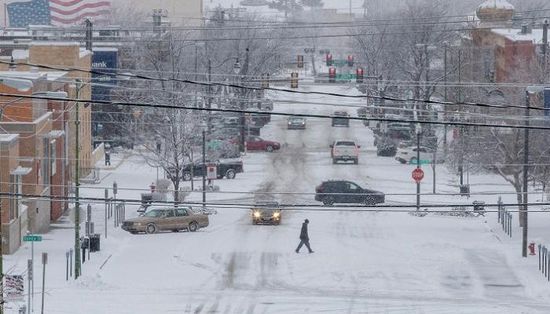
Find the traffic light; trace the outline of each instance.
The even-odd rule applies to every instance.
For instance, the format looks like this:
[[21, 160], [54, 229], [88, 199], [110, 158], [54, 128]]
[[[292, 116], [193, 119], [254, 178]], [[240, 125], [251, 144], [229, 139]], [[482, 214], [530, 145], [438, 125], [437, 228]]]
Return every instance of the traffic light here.
[[354, 63], [354, 56], [352, 55], [348, 55], [347, 59], [347, 63], [349, 67], [353, 67]]
[[298, 88], [298, 72], [292, 72], [291, 75], [291, 86], [289, 87], [294, 88]]
[[270, 74], [268, 73], [263, 73], [265, 74], [261, 74], [261, 88], [269, 88], [270, 82], [269, 83], [270, 78]]
[[334, 83], [336, 80], [336, 68], [334, 67], [330, 67], [329, 70], [329, 81], [330, 83]]
[[299, 68], [303, 68], [304, 66], [304, 56], [302, 55], [298, 55], [297, 58], [297, 67]]
[[328, 53], [326, 55], [326, 66], [332, 66], [333, 64], [333, 59], [332, 54]]
[[364, 76], [364, 72], [363, 68], [359, 67], [356, 70], [356, 83], [363, 83]]

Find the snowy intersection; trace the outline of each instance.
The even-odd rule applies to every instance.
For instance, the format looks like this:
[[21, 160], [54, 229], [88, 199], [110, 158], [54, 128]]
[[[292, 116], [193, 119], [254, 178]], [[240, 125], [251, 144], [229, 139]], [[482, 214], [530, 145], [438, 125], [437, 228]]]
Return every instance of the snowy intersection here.
[[[211, 216], [210, 226], [198, 232], [164, 233], [149, 235], [131, 235], [109, 223], [107, 240], [103, 234], [103, 204], [92, 204], [96, 232], [102, 233], [101, 249], [83, 264], [83, 277], [65, 282], [65, 252], [73, 245], [74, 235], [69, 218], [54, 227], [35, 248], [35, 255], [47, 251], [51, 257], [46, 271], [46, 313], [347, 313], [550, 313], [550, 285], [537, 271], [537, 257], [521, 258], [516, 216], [513, 239], [507, 238], [498, 225], [495, 212], [482, 217], [456, 217], [430, 214], [422, 218], [387, 208], [378, 212], [353, 212], [342, 210], [291, 209], [284, 211], [281, 226], [256, 226], [251, 224], [249, 209], [220, 207], [217, 214]], [[261, 196], [270, 196], [285, 204], [320, 204], [313, 200], [315, 186], [328, 179], [346, 179], [386, 193], [387, 203], [414, 204], [416, 187], [409, 175], [414, 166], [400, 164], [391, 158], [376, 156], [372, 132], [358, 121], [352, 121], [349, 128], [332, 128], [328, 120], [310, 118], [304, 131], [286, 129], [286, 118], [273, 115], [272, 122], [262, 130], [262, 137], [284, 143], [281, 151], [273, 153], [249, 153], [243, 157], [245, 171], [233, 180], [219, 180], [220, 192], [207, 195], [210, 200], [249, 204]], [[109, 172], [99, 185], [82, 186], [82, 197], [103, 197], [103, 188], [118, 182], [120, 198], [135, 199], [156, 179], [156, 169], [148, 167], [134, 155]], [[347, 164], [332, 165], [328, 144], [339, 138], [356, 140], [361, 146], [359, 165]], [[471, 183], [475, 192], [499, 191], [512, 193], [512, 188], [493, 176], [471, 175]], [[275, 111], [331, 114], [336, 106], [294, 104], [290, 101], [276, 104]], [[423, 195], [423, 202], [434, 204], [451, 203], [471, 203], [475, 198], [494, 204], [499, 195], [479, 195], [468, 199], [445, 195]], [[295, 253], [301, 223], [306, 217], [310, 220], [310, 239], [315, 254]], [[543, 229], [550, 221], [547, 213], [532, 213], [532, 240], [543, 242], [550, 234]], [[15, 255], [7, 257], [7, 269], [16, 274], [24, 272], [31, 249], [25, 245]], [[438, 169], [438, 192], [456, 191], [456, 176], [440, 165]], [[337, 103], [326, 97], [301, 95], [301, 101]], [[431, 192], [431, 169], [427, 167], [422, 193]], [[39, 309], [41, 286], [37, 279], [34, 301], [35, 311]], [[127, 205], [127, 217], [136, 216], [137, 205]], [[201, 193], [191, 193], [189, 201], [200, 201]], [[503, 200], [513, 202], [514, 194], [503, 194]], [[12, 302], [11, 312], [16, 313], [16, 302]], [[350, 114], [355, 115], [354, 109], [348, 108]], [[41, 268], [36, 263], [35, 274]]]

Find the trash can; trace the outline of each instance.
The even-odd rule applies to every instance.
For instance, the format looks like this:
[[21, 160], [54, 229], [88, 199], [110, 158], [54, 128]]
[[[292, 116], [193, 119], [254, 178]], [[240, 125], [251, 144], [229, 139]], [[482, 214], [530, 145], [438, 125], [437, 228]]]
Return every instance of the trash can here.
[[81, 243], [81, 248], [84, 249], [88, 249], [90, 244], [89, 238], [85, 237], [81, 237], [80, 239]]
[[470, 195], [470, 186], [466, 184], [462, 185], [460, 185], [460, 192], [461, 196], [465, 196], [469, 197]]
[[473, 204], [473, 208], [474, 212], [479, 211], [483, 211], [485, 210], [484, 205], [485, 207], [485, 202], [481, 201], [474, 201]]
[[100, 234], [92, 234], [94, 235], [90, 235], [90, 252], [95, 252], [100, 251]]

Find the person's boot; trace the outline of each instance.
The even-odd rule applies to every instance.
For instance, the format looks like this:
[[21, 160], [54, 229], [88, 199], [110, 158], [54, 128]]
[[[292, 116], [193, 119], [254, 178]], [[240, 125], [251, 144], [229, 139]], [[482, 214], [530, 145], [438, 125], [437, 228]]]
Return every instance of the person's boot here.
[[315, 252], [311, 250], [310, 252], [309, 250], [309, 253], [313, 253]]

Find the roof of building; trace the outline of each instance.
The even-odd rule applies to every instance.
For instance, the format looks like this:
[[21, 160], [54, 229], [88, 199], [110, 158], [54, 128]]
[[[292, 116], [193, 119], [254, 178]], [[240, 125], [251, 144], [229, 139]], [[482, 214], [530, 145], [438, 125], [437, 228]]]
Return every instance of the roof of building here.
[[520, 29], [508, 29], [496, 28], [492, 30], [493, 32], [502, 36], [503, 36], [512, 41], [531, 41], [536, 44], [542, 44], [543, 34], [543, 29], [533, 29], [528, 33], [522, 34]]

